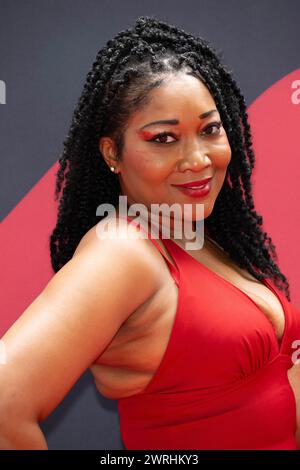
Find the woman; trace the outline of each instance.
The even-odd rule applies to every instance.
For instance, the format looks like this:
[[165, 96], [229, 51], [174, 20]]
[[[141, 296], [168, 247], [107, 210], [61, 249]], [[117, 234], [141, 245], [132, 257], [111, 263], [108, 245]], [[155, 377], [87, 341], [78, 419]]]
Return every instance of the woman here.
[[[299, 449], [299, 366], [291, 359], [295, 340], [300, 339], [300, 314], [290, 302], [288, 281], [277, 266], [275, 246], [261, 227], [263, 218], [255, 211], [250, 180], [254, 162], [249, 123], [244, 99], [236, 83], [208, 42], [155, 18], [139, 17], [133, 28], [121, 32], [100, 50], [85, 83], [64, 147], [57, 176], [56, 196], [61, 195], [57, 223], [50, 240], [52, 266], [56, 273], [43, 291], [2, 338], [6, 345], [8, 360], [3, 370], [1, 387], [2, 411], [0, 448], [47, 449], [47, 444], [38, 424], [51, 413], [86, 369], [90, 366], [98, 391], [106, 397], [118, 400], [122, 438], [127, 449]], [[187, 236], [178, 239], [174, 235], [174, 217], [170, 216], [170, 238], [162, 238], [163, 220], [159, 218], [159, 238], [150, 237], [149, 226], [129, 223], [132, 217], [120, 216], [119, 195], [127, 197], [128, 205], [141, 204], [151, 213], [151, 204], [191, 206], [190, 220], [195, 225], [198, 215], [195, 206], [202, 204], [205, 223], [204, 245], [199, 249], [186, 249]], [[95, 209], [107, 203], [115, 207], [120, 233], [129, 229], [137, 237], [98, 236], [98, 229], [107, 227], [108, 218], [99, 219]]]

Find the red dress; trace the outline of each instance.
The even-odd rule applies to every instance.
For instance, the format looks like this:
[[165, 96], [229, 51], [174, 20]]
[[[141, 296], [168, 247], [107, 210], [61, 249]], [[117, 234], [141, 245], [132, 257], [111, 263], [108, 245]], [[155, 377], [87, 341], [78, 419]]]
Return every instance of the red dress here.
[[196, 260], [171, 239], [161, 239], [175, 262], [176, 270], [149, 232], [149, 237], [167, 262], [178, 289], [178, 302], [176, 314], [168, 344], [159, 367], [147, 387], [141, 392], [118, 400], [121, 437], [126, 449], [151, 449], [155, 450], [170, 449], [297, 449], [295, 436], [296, 428], [296, 400], [287, 376], [288, 369], [293, 366], [292, 355], [296, 350], [293, 341], [300, 338], [300, 313], [270, 281], [264, 280], [264, 284], [272, 290], [281, 303], [285, 314], [285, 327], [283, 337], [279, 344], [273, 325], [265, 314], [247, 294]]

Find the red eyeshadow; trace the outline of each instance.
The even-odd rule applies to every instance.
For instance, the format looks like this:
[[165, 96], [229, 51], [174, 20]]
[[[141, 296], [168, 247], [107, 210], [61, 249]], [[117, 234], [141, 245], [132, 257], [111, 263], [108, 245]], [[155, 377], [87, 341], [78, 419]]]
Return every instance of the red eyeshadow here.
[[150, 133], [149, 131], [143, 130], [144, 131], [139, 131], [138, 133], [142, 138], [146, 139], [146, 140], [151, 138], [151, 136], [152, 138], [154, 134]]

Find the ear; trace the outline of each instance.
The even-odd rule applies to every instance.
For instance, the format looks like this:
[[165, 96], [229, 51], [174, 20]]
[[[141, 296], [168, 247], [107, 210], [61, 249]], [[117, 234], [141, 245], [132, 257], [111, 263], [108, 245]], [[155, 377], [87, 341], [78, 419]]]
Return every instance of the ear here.
[[117, 162], [115, 145], [113, 139], [109, 137], [101, 137], [98, 144], [100, 152], [102, 155], [105, 161], [109, 167], [117, 167]]

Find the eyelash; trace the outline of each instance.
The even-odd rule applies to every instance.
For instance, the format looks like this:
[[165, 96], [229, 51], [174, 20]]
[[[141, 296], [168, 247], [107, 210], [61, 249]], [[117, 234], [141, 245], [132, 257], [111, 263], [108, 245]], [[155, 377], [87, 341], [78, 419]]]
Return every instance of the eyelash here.
[[[155, 140], [160, 137], [173, 136], [171, 137], [176, 138], [176, 136], [171, 132], [167, 132], [165, 131], [156, 135], [151, 139], [150, 138], [149, 142], [153, 142], [158, 144], [167, 145], [171, 144], [176, 142], [177, 141], [167, 143], [163, 142], [156, 142]], [[204, 130], [205, 131], [208, 129], [215, 127], [217, 127], [218, 131], [220, 131], [220, 130], [222, 126], [222, 122], [221, 121], [217, 121], [208, 125]], [[220, 132], [215, 132], [217, 133], [212, 134], [208, 134], [208, 136], [216, 136], [220, 134]]]

